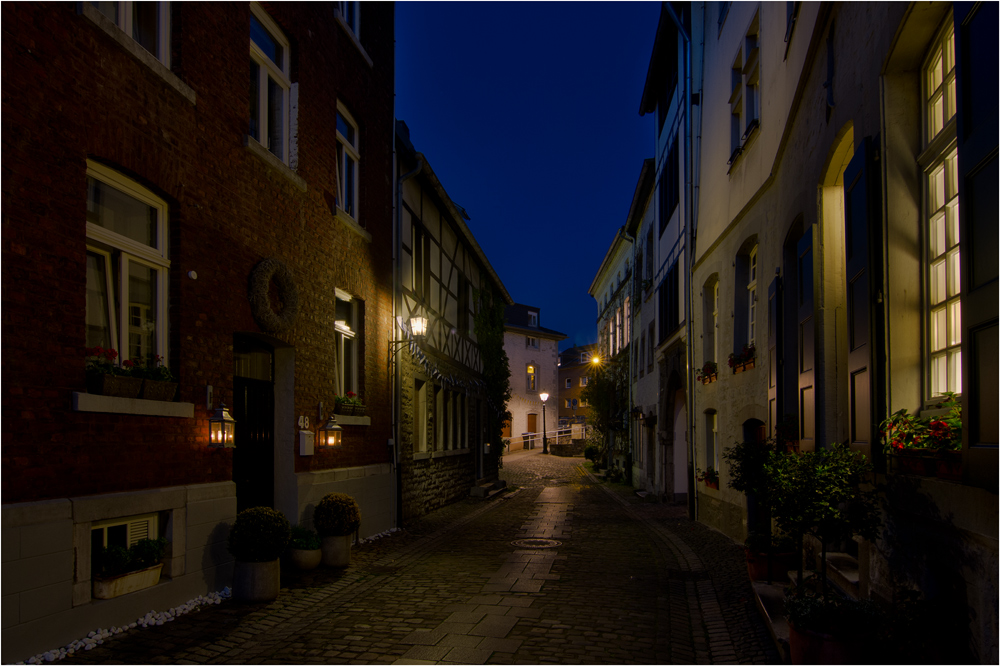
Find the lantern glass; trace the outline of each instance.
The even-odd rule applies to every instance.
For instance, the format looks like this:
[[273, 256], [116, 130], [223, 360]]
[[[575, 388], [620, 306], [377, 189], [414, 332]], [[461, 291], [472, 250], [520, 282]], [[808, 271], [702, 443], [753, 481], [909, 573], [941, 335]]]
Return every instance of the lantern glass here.
[[342, 442], [342, 429], [336, 422], [335, 416], [331, 416], [325, 424], [320, 429], [320, 445], [333, 447], [340, 446]]
[[234, 447], [234, 442], [235, 420], [231, 417], [223, 402], [220, 405], [209, 420], [210, 430], [210, 446], [215, 447]]
[[422, 316], [413, 316], [410, 320], [411, 332], [414, 337], [421, 337], [426, 335], [427, 323], [427, 318]]

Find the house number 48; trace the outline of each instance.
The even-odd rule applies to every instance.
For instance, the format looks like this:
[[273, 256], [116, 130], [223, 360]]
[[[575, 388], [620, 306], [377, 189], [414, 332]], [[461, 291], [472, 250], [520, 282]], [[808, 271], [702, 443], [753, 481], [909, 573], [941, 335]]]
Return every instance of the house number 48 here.
[[303, 429], [309, 429], [309, 416], [298, 416], [298, 426]]

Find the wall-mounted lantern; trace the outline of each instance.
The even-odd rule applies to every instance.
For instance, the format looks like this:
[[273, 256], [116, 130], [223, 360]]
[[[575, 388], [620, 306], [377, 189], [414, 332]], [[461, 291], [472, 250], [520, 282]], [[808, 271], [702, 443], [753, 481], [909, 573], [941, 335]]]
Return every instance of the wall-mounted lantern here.
[[235, 446], [234, 441], [235, 421], [229, 413], [224, 402], [220, 402], [219, 406], [214, 412], [213, 416], [209, 418], [210, 432], [210, 447], [215, 448], [232, 448]]
[[426, 335], [428, 322], [427, 317], [420, 315], [415, 315], [410, 317], [410, 332], [415, 338], [420, 339]]
[[319, 428], [319, 446], [332, 447], [340, 446], [342, 442], [342, 427], [338, 425], [334, 414], [331, 414], [328, 420], [323, 426]]

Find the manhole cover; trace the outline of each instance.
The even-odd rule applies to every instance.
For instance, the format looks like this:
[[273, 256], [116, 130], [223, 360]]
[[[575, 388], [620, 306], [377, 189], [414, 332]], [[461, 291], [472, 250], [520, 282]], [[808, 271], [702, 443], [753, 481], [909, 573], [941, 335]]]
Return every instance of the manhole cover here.
[[531, 539], [526, 539], [516, 540], [510, 543], [516, 547], [537, 549], [558, 547], [563, 544], [559, 541], [548, 539], [535, 538]]

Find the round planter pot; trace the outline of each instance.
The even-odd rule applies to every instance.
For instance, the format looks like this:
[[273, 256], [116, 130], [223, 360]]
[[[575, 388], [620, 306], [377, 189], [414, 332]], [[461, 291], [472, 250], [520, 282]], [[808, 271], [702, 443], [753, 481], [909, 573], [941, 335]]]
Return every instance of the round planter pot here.
[[797, 629], [789, 622], [789, 651], [792, 664], [867, 664], [872, 662], [871, 635], [838, 636], [805, 629]]
[[345, 535], [341, 536], [327, 536], [322, 538], [322, 563], [327, 566], [338, 567], [346, 567], [350, 565], [351, 545], [351, 535]]
[[318, 567], [322, 559], [322, 549], [311, 549], [307, 550], [299, 549], [289, 549], [289, 558], [292, 564], [299, 570], [310, 570]]
[[278, 596], [280, 589], [280, 559], [267, 562], [248, 562], [236, 561], [233, 578], [233, 600], [252, 602], [269, 601], [274, 599]]

